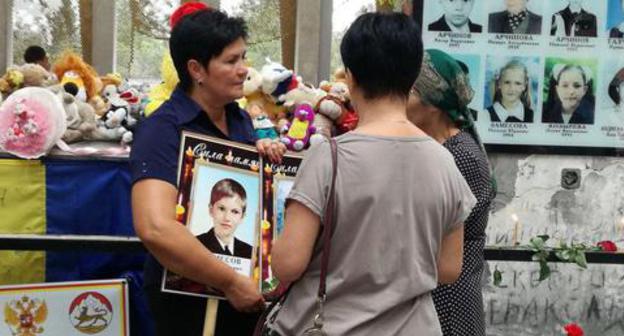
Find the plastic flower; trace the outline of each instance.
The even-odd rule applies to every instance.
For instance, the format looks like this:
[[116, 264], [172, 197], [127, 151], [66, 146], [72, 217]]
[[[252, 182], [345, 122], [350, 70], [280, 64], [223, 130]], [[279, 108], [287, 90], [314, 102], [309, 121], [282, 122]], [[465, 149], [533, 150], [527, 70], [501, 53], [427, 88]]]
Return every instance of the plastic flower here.
[[568, 323], [570, 324], [566, 324], [563, 328], [564, 331], [567, 336], [583, 336], [584, 332], [582, 328], [577, 324], [573, 323]]
[[602, 251], [613, 252], [617, 251], [617, 247], [615, 243], [614, 242], [609, 240], [604, 240], [606, 241], [601, 241], [597, 243], [597, 246], [601, 248]]

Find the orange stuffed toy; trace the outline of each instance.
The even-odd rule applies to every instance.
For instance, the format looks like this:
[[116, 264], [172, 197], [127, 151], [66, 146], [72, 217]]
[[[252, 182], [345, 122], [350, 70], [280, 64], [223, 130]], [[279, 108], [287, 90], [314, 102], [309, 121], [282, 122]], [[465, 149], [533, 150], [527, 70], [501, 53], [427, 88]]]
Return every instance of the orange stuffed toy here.
[[92, 66], [88, 64], [78, 55], [72, 52], [65, 52], [57, 61], [53, 66], [53, 70], [62, 86], [68, 83], [74, 83], [78, 88], [77, 98], [85, 102], [87, 102], [99, 94], [102, 87], [96, 71]]

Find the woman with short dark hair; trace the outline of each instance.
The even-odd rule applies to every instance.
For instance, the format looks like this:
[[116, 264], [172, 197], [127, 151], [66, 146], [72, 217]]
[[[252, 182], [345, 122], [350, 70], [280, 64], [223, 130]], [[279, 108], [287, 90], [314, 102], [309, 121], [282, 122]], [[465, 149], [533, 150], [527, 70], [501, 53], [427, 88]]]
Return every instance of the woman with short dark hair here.
[[311, 148], [304, 159], [288, 199], [283, 233], [275, 242], [272, 252], [272, 268], [276, 277], [283, 283], [295, 282], [273, 325], [273, 335], [300, 335], [312, 325], [316, 310], [316, 296], [319, 284], [322, 242], [316, 238], [325, 225], [320, 219], [327, 206], [336, 206], [324, 302], [324, 330], [327, 335], [442, 335], [430, 293], [439, 282], [454, 282], [461, 271], [463, 231], [463, 222], [474, 204], [474, 198], [448, 152], [407, 119], [406, 108], [410, 89], [419, 72], [422, 56], [422, 44], [416, 22], [402, 14], [369, 13], [359, 17], [346, 32], [341, 45], [341, 52], [352, 102], [360, 117], [359, 123], [355, 130], [337, 137], [337, 171], [334, 194], [335, 205], [327, 204], [332, 176], [331, 144], [326, 141]]
[[181, 82], [169, 99], [139, 125], [130, 157], [132, 180], [132, 206], [135, 230], [150, 253], [145, 268], [145, 288], [158, 335], [183, 335], [196, 336], [202, 334], [207, 299], [203, 298], [164, 293], [160, 290], [164, 267], [182, 276], [223, 292], [228, 300], [220, 302], [215, 335], [246, 335], [251, 334], [258, 314], [246, 314], [263, 309], [263, 300], [255, 283], [220, 261], [186, 228], [176, 221], [177, 167], [182, 129], [246, 144], [256, 144], [259, 150], [277, 161], [286, 148], [276, 142], [256, 142], [250, 117], [234, 101], [243, 96], [243, 86], [247, 73], [245, 63], [247, 28], [243, 19], [230, 17], [220, 11], [204, 9], [181, 18], [171, 31], [170, 52]]

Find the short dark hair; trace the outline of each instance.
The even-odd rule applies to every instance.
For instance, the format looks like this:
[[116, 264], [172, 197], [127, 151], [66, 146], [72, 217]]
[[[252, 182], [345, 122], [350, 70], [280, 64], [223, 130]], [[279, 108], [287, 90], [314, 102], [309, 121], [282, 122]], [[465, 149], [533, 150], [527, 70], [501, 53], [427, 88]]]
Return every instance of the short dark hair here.
[[46, 51], [42, 47], [35, 45], [33, 45], [28, 47], [25, 51], [23, 56], [25, 63], [36, 63], [45, 59], [46, 55]]
[[210, 202], [210, 206], [212, 206], [217, 202], [223, 198], [228, 197], [233, 197], [238, 196], [241, 200], [243, 204], [243, 213], [246, 212], [246, 192], [243, 186], [238, 182], [230, 178], [226, 178], [219, 181], [214, 185], [211, 191]]
[[420, 71], [423, 54], [423, 46], [420, 30], [414, 20], [401, 13], [366, 13], [357, 18], [347, 31], [342, 41], [340, 49], [344, 67], [350, 71], [356, 83], [363, 91], [365, 99], [374, 99], [382, 96], [391, 95], [406, 98]]
[[241, 18], [230, 17], [226, 14], [218, 10], [204, 9], [191, 14], [184, 17], [176, 24], [171, 33], [170, 42], [170, 52], [172, 59], [180, 80], [180, 87], [186, 91], [190, 88], [193, 80], [188, 72], [187, 65], [188, 61], [194, 59], [206, 67], [211, 59], [220, 55], [226, 47], [240, 38], [246, 39], [248, 35], [245, 21]]

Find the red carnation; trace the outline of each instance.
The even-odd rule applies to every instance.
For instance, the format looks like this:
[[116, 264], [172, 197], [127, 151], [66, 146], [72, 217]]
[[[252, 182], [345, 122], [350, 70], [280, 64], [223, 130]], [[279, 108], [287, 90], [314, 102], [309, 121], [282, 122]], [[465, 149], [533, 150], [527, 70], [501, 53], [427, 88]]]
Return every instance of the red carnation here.
[[601, 248], [602, 251], [613, 252], [617, 251], [617, 247], [615, 243], [614, 242], [609, 240], [604, 240], [606, 241], [601, 241], [597, 243], [597, 246]]
[[582, 328], [578, 325], [574, 323], [569, 323], [563, 327], [564, 330], [567, 334], [567, 336], [583, 336], [584, 334], [584, 332]]
[[201, 2], [187, 2], [176, 9], [172, 14], [170, 18], [170, 28], [173, 29], [178, 22], [185, 16], [193, 13], [200, 10], [209, 9], [213, 9], [205, 4]]

